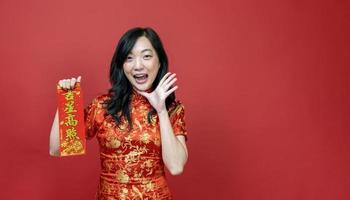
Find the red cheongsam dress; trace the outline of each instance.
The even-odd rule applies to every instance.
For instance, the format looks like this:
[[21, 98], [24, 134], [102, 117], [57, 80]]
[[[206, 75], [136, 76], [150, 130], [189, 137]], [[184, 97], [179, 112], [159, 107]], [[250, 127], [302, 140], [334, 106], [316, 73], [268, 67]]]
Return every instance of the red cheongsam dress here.
[[[128, 126], [125, 119], [118, 127], [111, 115], [103, 115], [107, 112], [102, 103], [107, 99], [110, 98], [107, 94], [96, 97], [85, 109], [86, 137], [90, 139], [96, 136], [100, 147], [100, 156], [101, 166], [100, 179], [96, 195], [96, 199], [101, 200], [154, 200], [172, 199], [171, 193], [167, 184], [161, 152], [161, 138], [158, 115], [154, 115], [150, 124], [147, 120], [147, 114], [152, 107], [147, 99], [133, 90], [130, 105], [133, 127], [132, 131], [128, 131]], [[173, 129], [174, 135], [184, 135], [187, 141], [187, 133], [185, 128], [184, 115], [184, 106], [180, 101], [176, 101], [169, 109], [169, 116]]]

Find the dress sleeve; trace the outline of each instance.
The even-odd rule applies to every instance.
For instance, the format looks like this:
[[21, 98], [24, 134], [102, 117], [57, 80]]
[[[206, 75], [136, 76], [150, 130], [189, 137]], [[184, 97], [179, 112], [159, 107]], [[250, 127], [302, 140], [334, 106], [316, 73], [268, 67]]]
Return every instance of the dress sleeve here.
[[96, 117], [96, 116], [98, 105], [97, 105], [98, 103], [96, 99], [94, 99], [84, 110], [84, 116], [85, 128], [85, 132], [86, 136], [85, 137], [87, 140], [92, 139], [95, 135], [97, 130]]
[[173, 112], [171, 114], [171, 121], [173, 129], [173, 131], [176, 136], [179, 135], [184, 135], [185, 137], [186, 142], [187, 140], [187, 132], [185, 124], [185, 109], [183, 104], [182, 103], [178, 103], [175, 108]]

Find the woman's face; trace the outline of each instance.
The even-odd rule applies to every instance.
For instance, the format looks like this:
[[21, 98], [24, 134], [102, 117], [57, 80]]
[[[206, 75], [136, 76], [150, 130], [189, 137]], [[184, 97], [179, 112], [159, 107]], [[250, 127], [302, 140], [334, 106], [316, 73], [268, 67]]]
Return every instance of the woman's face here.
[[124, 73], [134, 88], [140, 91], [145, 91], [151, 88], [152, 84], [156, 77], [160, 66], [158, 56], [155, 50], [150, 42], [145, 36], [140, 36], [137, 40], [133, 48], [127, 57], [123, 65]]

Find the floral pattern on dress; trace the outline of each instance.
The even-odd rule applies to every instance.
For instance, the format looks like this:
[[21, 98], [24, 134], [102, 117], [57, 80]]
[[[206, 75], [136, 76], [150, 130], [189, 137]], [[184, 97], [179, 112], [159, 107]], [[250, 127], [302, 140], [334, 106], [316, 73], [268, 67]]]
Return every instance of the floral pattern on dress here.
[[[91, 139], [96, 136], [100, 147], [100, 156], [101, 168], [100, 179], [96, 195], [96, 199], [101, 200], [112, 200], [116, 199], [129, 200], [173, 199], [166, 179], [164, 165], [161, 154], [161, 142], [160, 135], [159, 120], [157, 115], [152, 116], [151, 124], [148, 124], [147, 115], [152, 107], [147, 99], [133, 90], [131, 98], [131, 117], [133, 125], [133, 129], [129, 132], [127, 121], [123, 119], [118, 126], [110, 115], [106, 115], [106, 111], [103, 106], [103, 102], [109, 98], [107, 94], [96, 97], [84, 110], [84, 114], [86, 130], [86, 138]], [[184, 106], [180, 101], [176, 101], [169, 109], [169, 117], [175, 135], [183, 135], [187, 141], [187, 134], [185, 126]]]

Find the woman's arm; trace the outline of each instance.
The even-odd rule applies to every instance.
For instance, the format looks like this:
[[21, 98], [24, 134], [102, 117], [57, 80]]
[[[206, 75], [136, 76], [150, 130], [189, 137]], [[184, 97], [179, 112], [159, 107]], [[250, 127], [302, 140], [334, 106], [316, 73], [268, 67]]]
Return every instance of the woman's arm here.
[[153, 92], [149, 93], [142, 91], [136, 90], [138, 93], [146, 97], [150, 103], [157, 112], [159, 118], [160, 126], [161, 137], [162, 149], [162, 155], [163, 161], [166, 166], [172, 175], [177, 175], [182, 173], [185, 164], [187, 160], [188, 154], [184, 136], [175, 136], [169, 117], [168, 111], [167, 111], [165, 103], [165, 99], [173, 92], [179, 87], [175, 86], [172, 88], [169, 87], [174, 84], [177, 79], [175, 78], [176, 74], [172, 74], [168, 72], [160, 81], [157, 87]]
[[178, 175], [182, 173], [184, 166], [186, 163], [188, 157], [188, 153], [185, 140], [185, 137], [181, 135], [177, 136], [173, 133], [173, 130], [169, 117], [168, 113], [165, 109], [165, 111], [158, 113], [160, 125], [161, 138], [162, 150], [162, 157], [165, 165], [172, 175]]
[[50, 136], [50, 141], [49, 152], [51, 156], [59, 156], [60, 154], [59, 149], [60, 151], [59, 136], [59, 125], [58, 112], [58, 108], [57, 110], [54, 119], [51, 129]]

